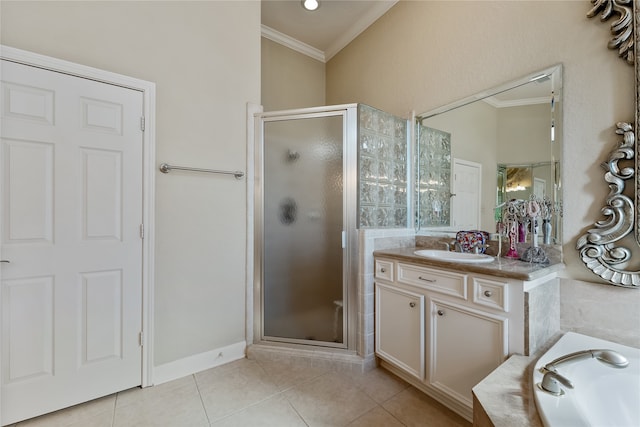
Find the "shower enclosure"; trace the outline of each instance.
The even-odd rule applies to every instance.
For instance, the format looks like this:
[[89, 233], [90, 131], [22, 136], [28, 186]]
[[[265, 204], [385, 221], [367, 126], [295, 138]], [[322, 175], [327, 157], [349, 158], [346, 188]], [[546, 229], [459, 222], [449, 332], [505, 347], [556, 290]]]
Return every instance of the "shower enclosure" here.
[[358, 315], [358, 228], [405, 227], [407, 222], [407, 121], [361, 104], [342, 105], [262, 113], [256, 114], [254, 213], [254, 291], [257, 295], [254, 330], [260, 333], [259, 341], [273, 341], [356, 350]]

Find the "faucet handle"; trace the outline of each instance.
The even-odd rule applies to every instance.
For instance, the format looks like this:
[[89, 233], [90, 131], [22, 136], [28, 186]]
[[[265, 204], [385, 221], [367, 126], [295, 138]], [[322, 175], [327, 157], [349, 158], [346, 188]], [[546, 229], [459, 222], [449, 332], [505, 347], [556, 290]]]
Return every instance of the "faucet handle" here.
[[562, 375], [555, 371], [548, 371], [544, 374], [542, 382], [539, 385], [540, 388], [547, 392], [557, 396], [564, 394], [564, 390], [562, 389], [561, 384], [570, 389], [574, 388], [572, 382]]

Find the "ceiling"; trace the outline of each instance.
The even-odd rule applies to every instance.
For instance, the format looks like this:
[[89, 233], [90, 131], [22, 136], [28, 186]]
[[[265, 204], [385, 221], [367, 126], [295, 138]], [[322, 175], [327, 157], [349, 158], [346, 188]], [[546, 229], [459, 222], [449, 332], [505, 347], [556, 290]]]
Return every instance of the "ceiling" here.
[[[396, 4], [398, 0], [319, 0], [320, 6], [316, 11], [307, 11], [302, 6], [302, 0], [261, 0], [261, 14], [262, 36], [323, 62], [330, 59]], [[552, 89], [551, 82], [541, 80], [535, 84], [523, 86], [491, 97], [485, 100], [496, 107], [543, 103], [547, 103]]]
[[324, 62], [331, 58], [392, 7], [398, 0], [319, 0], [320, 6], [316, 11], [308, 11], [303, 8], [301, 0], [261, 0], [261, 21], [263, 28], [263, 36], [292, 48]]

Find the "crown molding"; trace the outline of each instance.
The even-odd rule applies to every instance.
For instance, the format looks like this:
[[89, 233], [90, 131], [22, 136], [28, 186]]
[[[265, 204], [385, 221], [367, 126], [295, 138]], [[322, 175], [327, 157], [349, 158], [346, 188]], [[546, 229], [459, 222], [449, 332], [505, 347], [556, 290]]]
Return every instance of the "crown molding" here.
[[350, 43], [365, 30], [381, 17], [399, 1], [397, 0], [378, 1], [377, 3], [355, 22], [350, 27], [348, 31], [344, 33], [324, 51], [322, 51], [296, 39], [263, 24], [261, 26], [261, 35], [266, 38], [324, 63], [329, 60]]
[[267, 26], [263, 24], [261, 26], [261, 35], [266, 38], [282, 45], [324, 63], [326, 62], [325, 54], [324, 52], [298, 40]]

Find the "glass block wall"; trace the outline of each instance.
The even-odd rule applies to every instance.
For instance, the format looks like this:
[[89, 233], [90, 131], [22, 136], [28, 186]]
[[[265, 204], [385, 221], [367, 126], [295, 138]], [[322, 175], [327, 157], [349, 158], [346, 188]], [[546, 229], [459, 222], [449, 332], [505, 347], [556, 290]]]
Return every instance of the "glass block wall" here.
[[359, 172], [358, 176], [359, 228], [403, 228], [408, 227], [407, 176], [407, 155], [408, 131], [407, 120], [392, 115], [363, 104], [358, 104], [358, 160]]
[[442, 131], [417, 124], [416, 129], [417, 148], [416, 146], [417, 169], [416, 227], [421, 229], [427, 227], [444, 227], [450, 225], [451, 185], [451, 134]]

